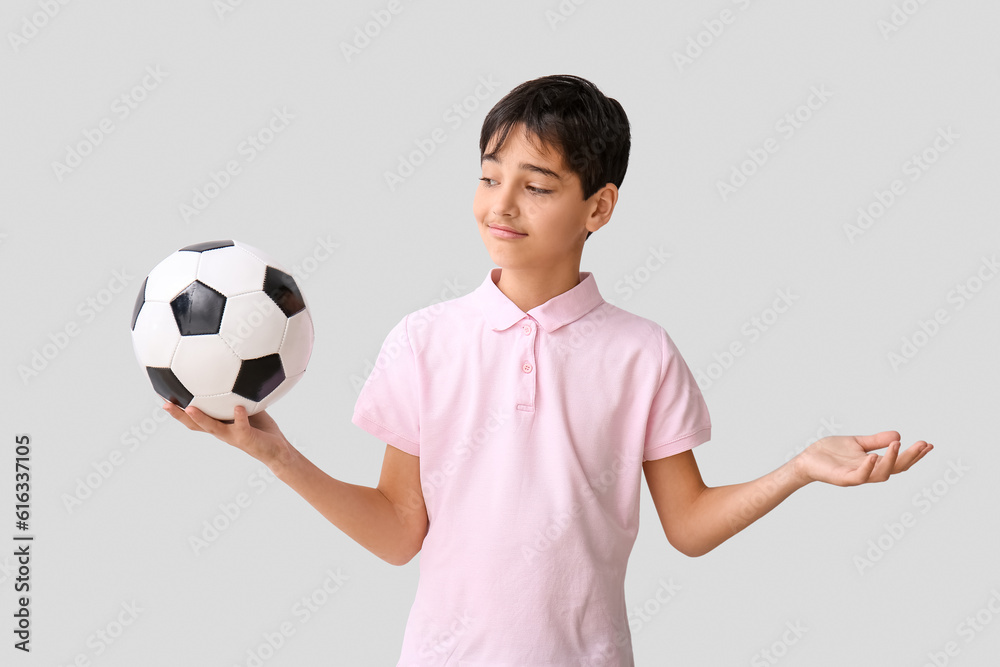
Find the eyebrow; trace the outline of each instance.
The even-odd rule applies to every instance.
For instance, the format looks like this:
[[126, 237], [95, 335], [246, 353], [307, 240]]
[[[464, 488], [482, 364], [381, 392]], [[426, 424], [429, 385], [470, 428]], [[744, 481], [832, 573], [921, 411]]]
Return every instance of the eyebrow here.
[[[550, 169], [523, 162], [518, 165], [519, 169], [535, 172], [547, 176], [551, 177], [562, 182], [562, 177], [556, 172]], [[489, 154], [483, 156], [481, 162], [491, 162], [499, 164], [499, 161], [495, 155]]]

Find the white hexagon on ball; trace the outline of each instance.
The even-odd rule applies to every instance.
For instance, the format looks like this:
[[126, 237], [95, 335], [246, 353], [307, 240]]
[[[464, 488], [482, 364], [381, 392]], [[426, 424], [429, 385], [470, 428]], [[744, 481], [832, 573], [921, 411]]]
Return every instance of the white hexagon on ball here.
[[184, 386], [195, 396], [221, 394], [229, 392], [233, 386], [240, 369], [241, 361], [223, 340], [216, 333], [206, 335], [182, 336], [172, 361], [170, 368]]
[[289, 318], [284, 339], [279, 350], [282, 364], [287, 376], [297, 376], [305, 370], [309, 360], [314, 340], [314, 331], [312, 321], [308, 310], [303, 310]]
[[169, 367], [176, 348], [181, 338], [171, 307], [168, 303], [147, 301], [143, 304], [136, 321], [132, 339], [136, 356], [141, 364], [148, 367]]
[[286, 326], [287, 318], [274, 301], [266, 294], [260, 291], [227, 299], [219, 334], [241, 359], [252, 359], [277, 352], [280, 347]]
[[203, 252], [197, 271], [197, 278], [228, 297], [261, 290], [264, 281], [266, 266], [260, 259], [244, 249], [236, 246], [229, 246]]

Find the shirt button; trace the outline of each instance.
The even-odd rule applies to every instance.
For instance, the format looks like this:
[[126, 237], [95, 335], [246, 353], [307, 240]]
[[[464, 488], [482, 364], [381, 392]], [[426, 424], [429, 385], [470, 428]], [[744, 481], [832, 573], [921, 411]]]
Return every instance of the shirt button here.
[[522, 327], [523, 333], [528, 336], [531, 332], [531, 326], [528, 324], [524, 324]]
[[532, 370], [532, 365], [529, 363], [525, 362], [522, 367], [523, 372], [526, 373], [530, 373]]

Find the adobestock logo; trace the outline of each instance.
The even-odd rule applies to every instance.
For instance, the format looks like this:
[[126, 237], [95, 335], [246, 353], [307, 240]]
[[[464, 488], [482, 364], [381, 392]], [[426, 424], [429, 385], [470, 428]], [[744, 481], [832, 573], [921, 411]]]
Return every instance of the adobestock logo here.
[[[778, 289], [771, 306], [764, 309], [757, 315], [751, 317], [740, 326], [741, 333], [749, 339], [749, 343], [755, 343], [776, 324], [780, 316], [788, 312], [791, 307], [800, 297], [789, 289]], [[713, 353], [713, 361], [704, 369], [691, 369], [701, 391], [706, 391], [718, 381], [735, 363], [736, 359], [746, 353], [748, 347], [740, 340], [733, 340], [721, 353], [717, 352]]]
[[[428, 136], [414, 139], [415, 149], [406, 154], [397, 154], [397, 168], [393, 171], [385, 170], [383, 176], [387, 186], [392, 193], [436, 152], [439, 145], [446, 142], [448, 134], [444, 128], [438, 127], [431, 131]], [[483, 103], [492, 98], [500, 83], [491, 75], [478, 76], [478, 83], [471, 94], [467, 95], [463, 99], [448, 106], [442, 114], [442, 120], [450, 127], [451, 131], [455, 131], [478, 110]]]
[[353, 58], [360, 55], [392, 22], [395, 16], [401, 13], [404, 9], [399, 0], [389, 0], [385, 8], [371, 11], [372, 19], [361, 25], [355, 26], [351, 43], [341, 41], [339, 47], [347, 63], [351, 62]]
[[126, 120], [149, 97], [151, 92], [159, 87], [169, 73], [162, 71], [159, 65], [145, 67], [145, 75], [136, 84], [113, 100], [110, 105], [111, 114], [104, 117], [92, 126], [82, 130], [82, 139], [66, 146], [63, 161], [53, 161], [51, 165], [58, 182], [62, 183], [67, 176], [71, 174], [84, 163], [84, 159], [92, 154], [118, 126], [114, 123], [116, 118], [119, 123]]
[[71, 0], [39, 0], [38, 5], [40, 11], [33, 12], [30, 16], [22, 17], [20, 29], [17, 33], [8, 32], [8, 40], [15, 54], [19, 53], [20, 49], [27, 45], [29, 41], [36, 37], [44, 27], [48, 25], [50, 21], [60, 14], [64, 6], [68, 4]]
[[181, 218], [185, 223], [190, 223], [193, 218], [199, 215], [232, 184], [235, 177], [243, 173], [244, 166], [252, 162], [274, 142], [277, 136], [288, 128], [295, 115], [284, 106], [272, 108], [272, 116], [254, 133], [249, 135], [237, 145], [236, 152], [242, 159], [233, 158], [226, 161], [222, 169], [210, 171], [208, 179], [204, 184], [193, 188], [190, 203], [183, 202], [178, 205], [178, 211]]
[[[679, 72], [683, 73], [685, 68], [692, 66], [703, 54], [719, 40], [728, 27], [736, 21], [738, 14], [727, 8], [720, 11], [716, 17], [702, 20], [702, 29], [687, 38], [685, 46], [682, 50], [675, 50], [672, 55]], [[754, 4], [754, 0], [731, 0], [741, 11], [745, 11]]]
[[962, 464], [960, 460], [949, 461], [949, 468], [936, 480], [912, 496], [911, 503], [919, 511], [919, 515], [906, 510], [900, 514], [897, 520], [883, 523], [884, 531], [875, 538], [868, 540], [867, 547], [863, 554], [855, 555], [852, 560], [860, 575], [864, 575], [865, 571], [873, 567], [916, 526], [919, 517], [928, 513], [957, 485], [972, 468]]
[[[844, 223], [843, 230], [846, 238], [852, 245], [881, 219], [907, 192], [907, 185], [901, 177], [892, 180], [885, 189], [875, 189], [872, 193], [872, 199], [866, 204], [857, 208], [857, 215], [854, 223]], [[908, 157], [900, 166], [901, 173], [907, 177], [910, 183], [915, 183], [948, 151], [953, 147], [960, 135], [949, 126], [936, 128], [936, 136], [923, 150]]]
[[[939, 335], [945, 325], [952, 321], [952, 314], [945, 307], [935, 308], [933, 315], [927, 319], [919, 319], [912, 334], [901, 336], [899, 347], [887, 353], [887, 361], [894, 372], [898, 372], [901, 367], [913, 361], [919, 352], [927, 347], [935, 337]], [[947, 303], [954, 305], [954, 312], [960, 311], [985, 288], [988, 283], [1000, 272], [1000, 263], [995, 252], [991, 257], [981, 256], [980, 264], [971, 275], [948, 291], [945, 298]]]
[[48, 341], [31, 351], [28, 363], [19, 364], [16, 369], [20, 378], [25, 386], [49, 367], [55, 360], [69, 345], [72, 339], [80, 335], [84, 328], [95, 320], [99, 314], [105, 312], [118, 295], [134, 280], [134, 276], [128, 273], [126, 268], [119, 270], [113, 270], [106, 287], [102, 288], [79, 303], [75, 311], [80, 319], [71, 319], [54, 332], [47, 334]]
[[746, 151], [747, 158], [732, 166], [727, 180], [716, 180], [716, 189], [724, 203], [734, 194], [744, 187], [769, 161], [772, 155], [778, 152], [783, 142], [787, 142], [812, 119], [816, 113], [825, 106], [833, 94], [824, 84], [810, 86], [810, 93], [803, 102], [777, 119], [773, 126], [776, 136], [767, 137], [759, 146], [752, 147]]
[[672, 578], [666, 579], [660, 578], [658, 581], [659, 585], [654, 594], [646, 599], [641, 605], [632, 606], [628, 613], [629, 626], [633, 634], [638, 634], [654, 619], [677, 594], [683, 588], [674, 582]]
[[768, 667], [776, 664], [789, 653], [790, 647], [798, 643], [801, 638], [809, 630], [798, 621], [785, 623], [786, 629], [778, 639], [752, 656], [750, 663], [752, 667]]

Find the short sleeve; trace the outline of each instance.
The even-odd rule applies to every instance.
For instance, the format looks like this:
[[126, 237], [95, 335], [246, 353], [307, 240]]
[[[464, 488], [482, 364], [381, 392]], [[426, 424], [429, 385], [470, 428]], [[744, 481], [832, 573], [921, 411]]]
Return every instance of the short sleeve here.
[[647, 423], [643, 460], [655, 460], [676, 454], [690, 449], [709, 440], [711, 436], [711, 424], [709, 412], [703, 396], [689, 368], [666, 331], [660, 326], [661, 366], [660, 384], [652, 400]]
[[419, 456], [419, 395], [416, 359], [408, 335], [407, 316], [395, 325], [386, 338], [371, 372], [363, 385], [357, 400], [351, 422], [389, 444], [411, 455]]

